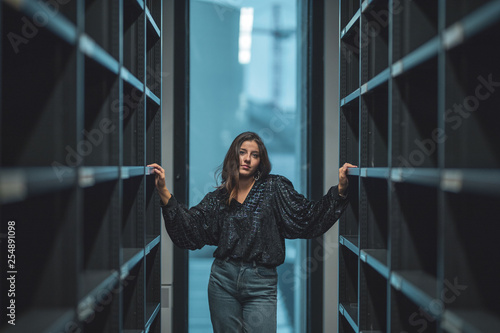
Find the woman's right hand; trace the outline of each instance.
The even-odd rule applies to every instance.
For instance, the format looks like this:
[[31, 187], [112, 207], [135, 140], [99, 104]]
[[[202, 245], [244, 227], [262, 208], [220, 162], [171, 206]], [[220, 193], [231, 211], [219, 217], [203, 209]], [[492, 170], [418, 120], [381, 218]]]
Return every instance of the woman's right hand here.
[[170, 199], [171, 195], [166, 186], [165, 177], [165, 172], [163, 168], [159, 165], [156, 163], [154, 163], [146, 166], [151, 167], [152, 167], [155, 174], [155, 185], [163, 203], [166, 205]]

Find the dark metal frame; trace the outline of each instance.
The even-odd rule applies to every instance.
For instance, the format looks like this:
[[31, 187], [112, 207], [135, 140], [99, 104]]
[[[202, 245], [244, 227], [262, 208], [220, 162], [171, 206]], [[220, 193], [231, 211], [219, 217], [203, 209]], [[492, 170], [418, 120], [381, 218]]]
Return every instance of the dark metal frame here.
[[[306, 0], [306, 9], [303, 13], [305, 20], [307, 36], [307, 54], [303, 65], [307, 66], [307, 102], [307, 161], [309, 166], [307, 175], [308, 195], [310, 199], [317, 200], [323, 196], [324, 166], [324, 70], [324, 0]], [[307, 298], [307, 332], [323, 332], [323, 298], [324, 294], [323, 285], [324, 264], [322, 260], [318, 260], [312, 254], [319, 254], [323, 258], [323, 237], [321, 236], [314, 240], [309, 240], [307, 246], [308, 265]]]
[[[188, 185], [189, 173], [187, 166], [189, 163], [189, 80], [189, 21], [189, 0], [174, 0], [174, 68], [176, 69], [174, 75], [174, 117], [174, 180], [175, 196], [182, 202], [188, 202], [189, 196], [189, 189]], [[174, 246], [173, 259], [173, 264], [175, 268], [173, 274], [173, 301], [172, 328], [174, 332], [187, 332], [188, 328], [188, 280], [189, 276], [188, 267], [188, 252]]]

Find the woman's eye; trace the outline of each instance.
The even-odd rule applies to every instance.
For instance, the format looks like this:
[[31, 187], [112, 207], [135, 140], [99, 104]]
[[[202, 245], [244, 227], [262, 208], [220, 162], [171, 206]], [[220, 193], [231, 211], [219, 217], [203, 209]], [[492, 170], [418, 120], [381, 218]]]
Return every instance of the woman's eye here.
[[239, 152], [240, 155], [244, 155], [244, 152], [242, 151]]
[[256, 154], [253, 154], [254, 159], [255, 158], [258, 158], [260, 156]]

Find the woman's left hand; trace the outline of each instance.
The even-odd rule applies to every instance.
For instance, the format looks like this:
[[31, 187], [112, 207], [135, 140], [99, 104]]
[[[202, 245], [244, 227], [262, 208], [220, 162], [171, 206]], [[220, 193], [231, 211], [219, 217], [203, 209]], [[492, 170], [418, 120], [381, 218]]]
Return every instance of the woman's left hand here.
[[340, 196], [341, 195], [345, 195], [345, 193], [348, 187], [348, 179], [347, 175], [348, 171], [347, 172], [348, 168], [355, 168], [358, 166], [348, 163], [344, 163], [344, 164], [339, 170], [339, 183], [338, 188]]

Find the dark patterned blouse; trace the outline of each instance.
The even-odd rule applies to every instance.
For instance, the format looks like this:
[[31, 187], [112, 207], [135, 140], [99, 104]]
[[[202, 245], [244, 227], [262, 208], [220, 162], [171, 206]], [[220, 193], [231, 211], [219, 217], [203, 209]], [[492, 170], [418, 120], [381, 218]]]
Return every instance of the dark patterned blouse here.
[[339, 196], [337, 186], [331, 187], [327, 194], [319, 201], [310, 201], [296, 191], [290, 181], [282, 176], [270, 175], [266, 178], [256, 181], [243, 203], [233, 200], [227, 205], [228, 192], [221, 188], [207, 194], [199, 204], [190, 209], [179, 203], [173, 195], [166, 206], [162, 207], [166, 228], [174, 244], [184, 249], [198, 249], [206, 245], [215, 245], [214, 258], [231, 258], [273, 267], [282, 264], [285, 258], [285, 238], [312, 238], [323, 234], [336, 222], [347, 206], [348, 200]]

